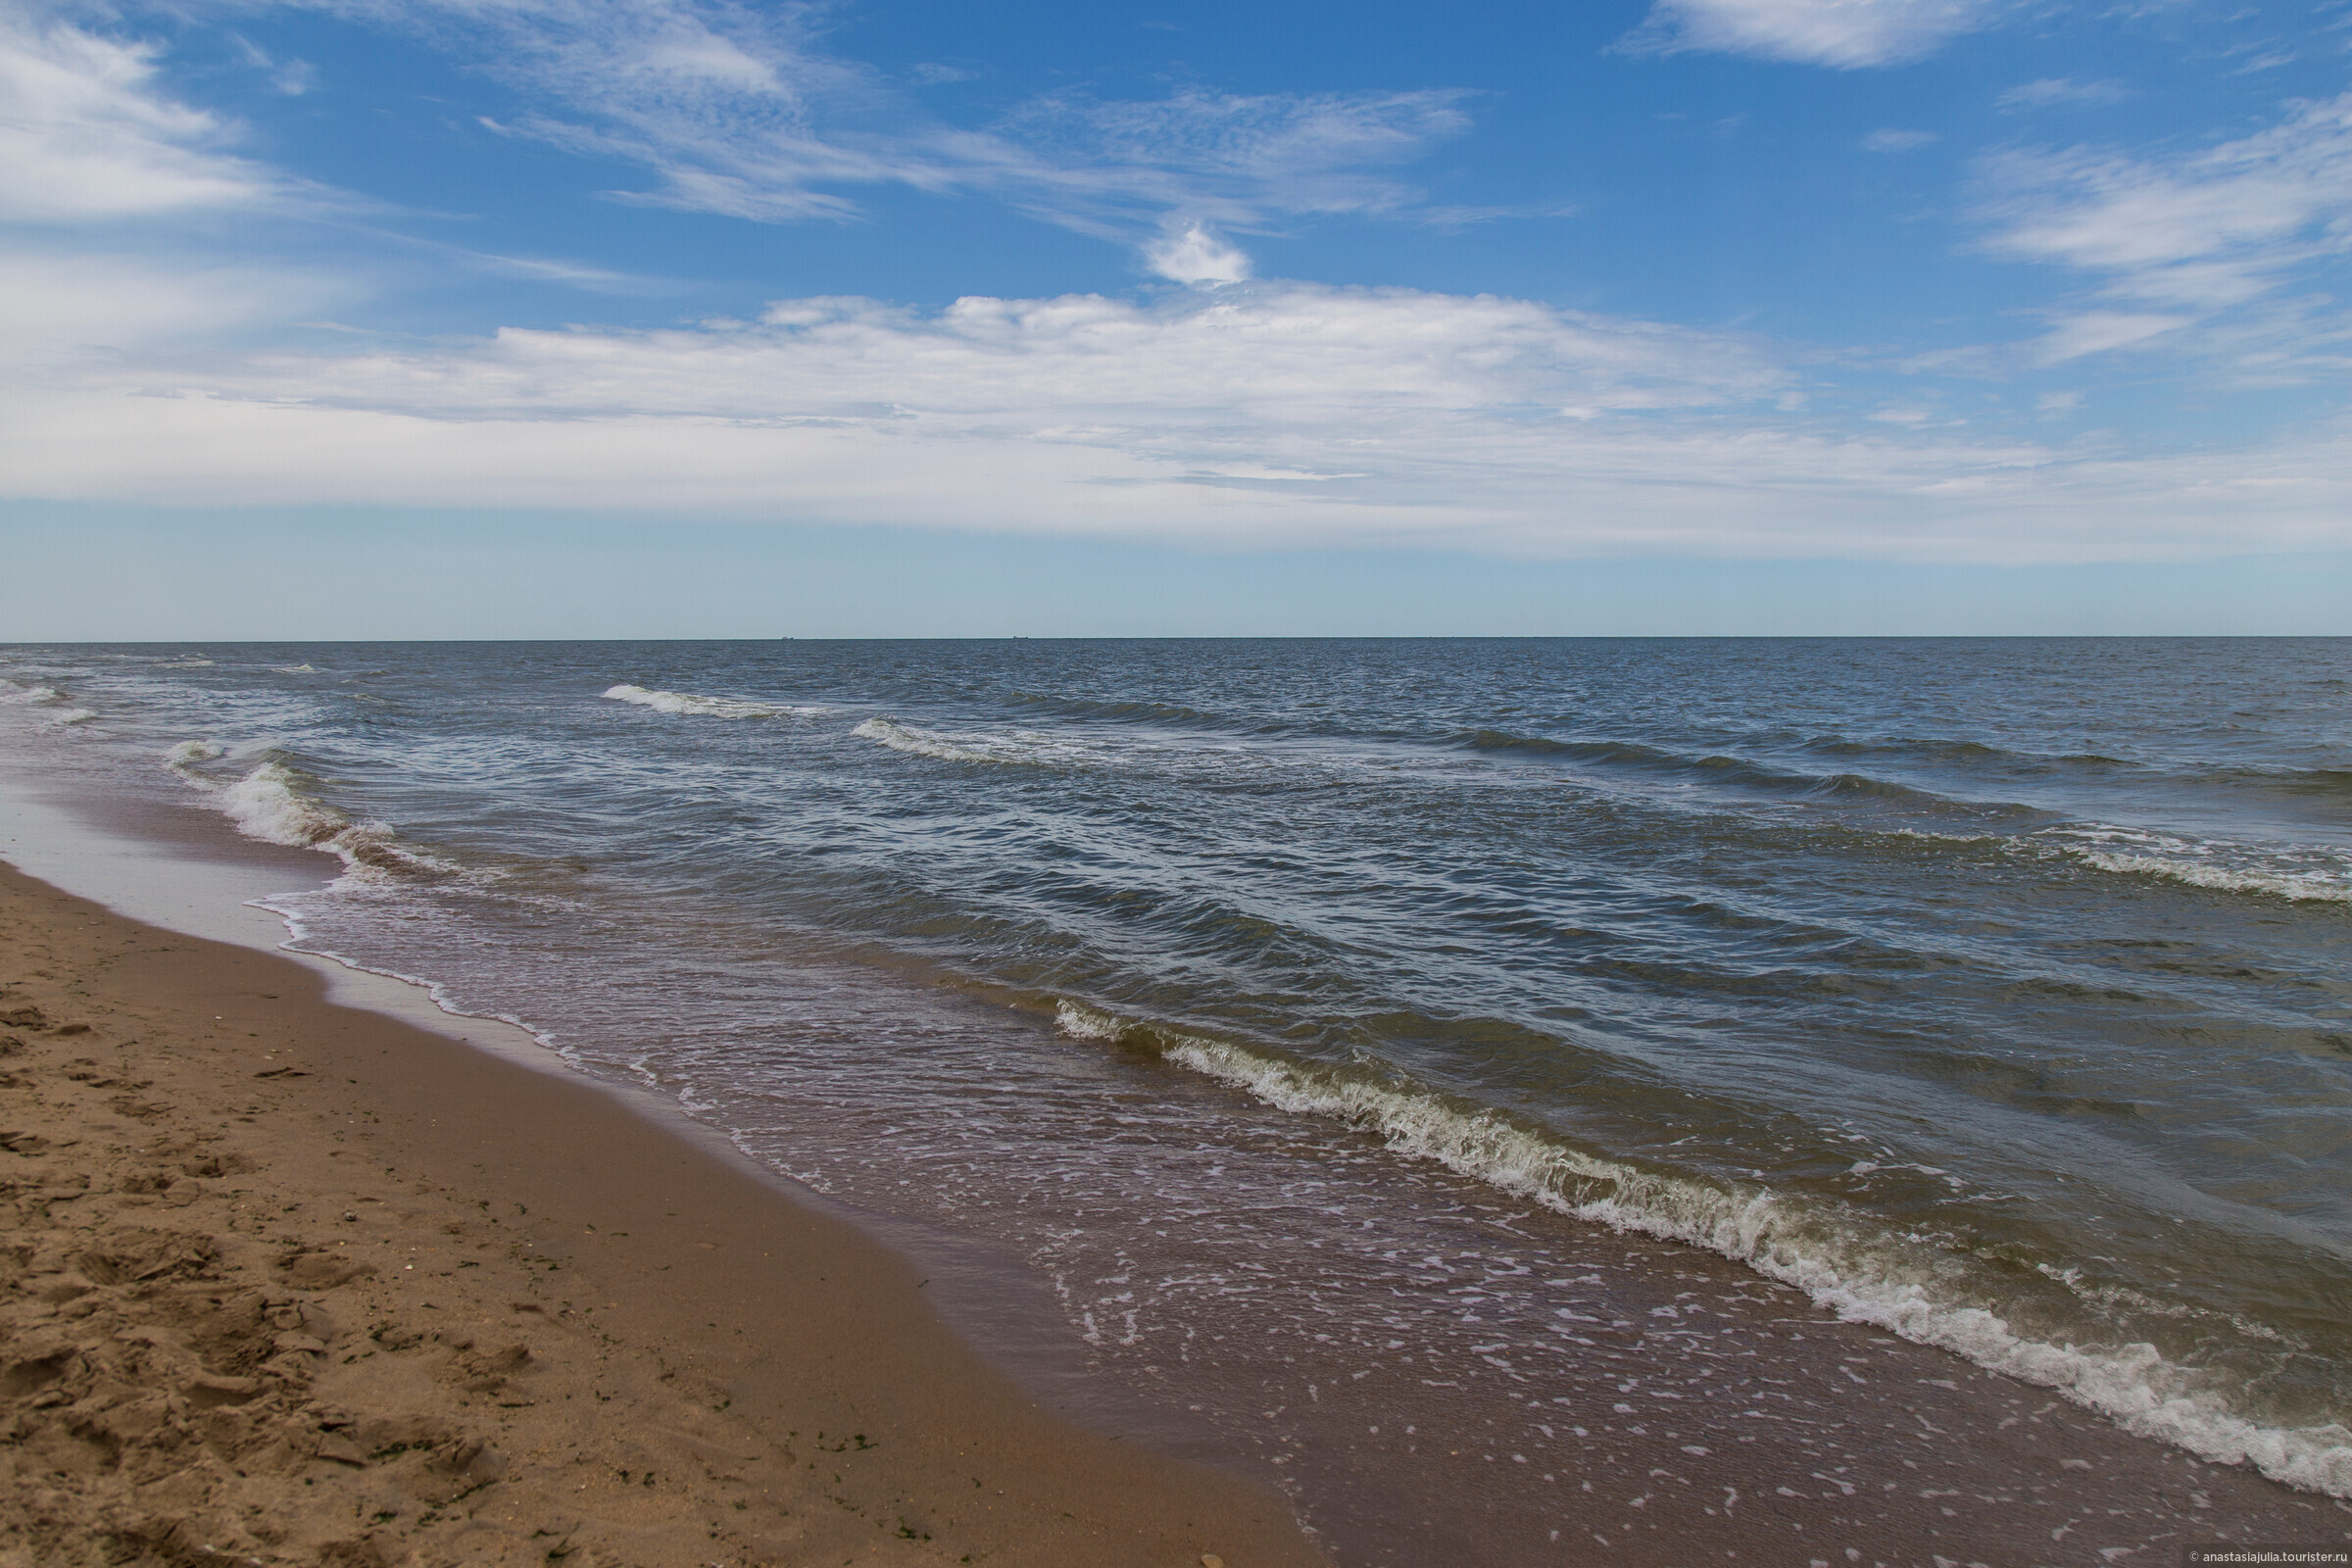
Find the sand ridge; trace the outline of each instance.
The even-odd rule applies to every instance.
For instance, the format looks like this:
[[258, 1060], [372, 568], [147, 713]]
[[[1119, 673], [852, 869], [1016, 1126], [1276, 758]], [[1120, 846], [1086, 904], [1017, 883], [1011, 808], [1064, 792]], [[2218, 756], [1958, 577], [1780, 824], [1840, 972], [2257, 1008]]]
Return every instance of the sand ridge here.
[[1323, 1561], [1273, 1493], [1067, 1425], [1029, 1404], [935, 1322], [903, 1261], [582, 1085], [520, 1068], [390, 1020], [325, 1004], [318, 976], [294, 962], [146, 928], [0, 867], [0, 1563], [8, 1568], [220, 1561], [368, 1568], [476, 1564], [1160, 1564], [1302, 1565]]

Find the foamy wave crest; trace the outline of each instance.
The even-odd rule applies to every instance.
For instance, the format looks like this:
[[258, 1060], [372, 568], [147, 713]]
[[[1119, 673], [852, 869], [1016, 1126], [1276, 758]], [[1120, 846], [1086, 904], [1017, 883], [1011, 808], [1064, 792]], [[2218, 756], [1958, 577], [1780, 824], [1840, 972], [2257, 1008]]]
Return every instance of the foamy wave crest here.
[[[45, 684], [22, 685], [12, 681], [0, 680], [0, 704], [30, 707], [50, 707], [66, 702], [65, 694], [56, 688]], [[53, 726], [77, 724], [98, 716], [96, 710], [78, 707], [72, 707], [44, 715], [44, 723]]]
[[247, 837], [285, 846], [318, 849], [339, 856], [350, 869], [409, 869], [412, 859], [391, 847], [392, 830], [383, 823], [355, 822], [304, 791], [302, 775], [272, 760], [261, 763], [243, 777], [219, 789], [220, 808]]
[[948, 760], [1014, 765], [1049, 765], [1109, 760], [1102, 752], [1030, 731], [1016, 731], [1002, 735], [982, 734], [949, 735], [883, 718], [870, 718], [858, 725], [852, 733], [901, 752]]
[[2352, 883], [2317, 874], [2237, 869], [2203, 861], [2179, 859], [2164, 857], [2092, 851], [2079, 853], [2082, 861], [2114, 873], [2153, 876], [2207, 889], [2267, 895], [2297, 902], [2328, 902], [2352, 904]]
[[799, 716], [823, 710], [774, 707], [729, 699], [650, 689], [628, 684], [612, 686], [603, 694], [605, 698], [644, 707], [665, 713], [736, 718], [769, 718], [783, 716]]
[[872, 718], [859, 723], [853, 732], [857, 736], [877, 742], [898, 751], [951, 760], [983, 762], [1001, 760], [988, 752], [961, 744], [944, 735], [886, 719]]
[[1992, 1309], [1938, 1297], [1940, 1252], [1888, 1235], [1862, 1216], [1754, 1189], [1659, 1174], [1574, 1149], [1511, 1123], [1492, 1110], [1464, 1110], [1432, 1094], [1264, 1056], [1229, 1043], [1144, 1024], [1066, 1001], [1056, 1007], [1061, 1030], [1078, 1038], [1152, 1046], [1165, 1058], [1242, 1090], [1286, 1112], [1323, 1116], [1380, 1136], [1397, 1154], [1428, 1160], [1572, 1217], [1708, 1249], [1805, 1293], [1827, 1311], [1965, 1356], [1983, 1367], [2051, 1389], [2140, 1435], [2168, 1442], [2218, 1463], [2247, 1463], [2286, 1485], [2352, 1497], [2352, 1430], [2340, 1423], [2294, 1429], [2267, 1427], [2243, 1416], [2195, 1370], [2168, 1361], [2152, 1345], [2057, 1345], [2021, 1337]]
[[268, 759], [233, 781], [222, 783], [191, 770], [195, 764], [222, 757], [222, 749], [209, 742], [185, 740], [167, 752], [167, 765], [186, 783], [205, 792], [244, 836], [263, 842], [331, 853], [343, 861], [347, 876], [364, 877], [384, 873], [441, 875], [458, 869], [399, 844], [388, 823], [352, 820], [311, 793], [307, 776], [279, 761]]

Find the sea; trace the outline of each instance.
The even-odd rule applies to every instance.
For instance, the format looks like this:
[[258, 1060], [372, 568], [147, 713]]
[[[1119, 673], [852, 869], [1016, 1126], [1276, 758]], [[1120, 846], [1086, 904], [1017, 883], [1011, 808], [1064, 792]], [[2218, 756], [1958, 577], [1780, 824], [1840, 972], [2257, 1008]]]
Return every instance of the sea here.
[[2352, 1499], [2352, 642], [2340, 639], [786, 641], [0, 646], [0, 748], [15, 783], [124, 821], [203, 821], [225, 840], [317, 853], [266, 898], [291, 948], [421, 984], [452, 1014], [513, 1020], [569, 1068], [655, 1095], [842, 1211], [988, 1256], [1083, 1375], [1073, 1412], [1270, 1480], [1342, 1563], [2170, 1561], [2197, 1542], [2343, 1542]]

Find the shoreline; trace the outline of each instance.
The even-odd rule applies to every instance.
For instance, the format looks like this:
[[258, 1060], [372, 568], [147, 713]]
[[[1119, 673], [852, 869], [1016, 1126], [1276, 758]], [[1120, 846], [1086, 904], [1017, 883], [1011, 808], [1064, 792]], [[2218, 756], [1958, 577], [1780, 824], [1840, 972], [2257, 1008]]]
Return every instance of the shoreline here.
[[[278, 946], [281, 917], [238, 898], [322, 877], [316, 853], [243, 839], [196, 802], [172, 802], [153, 818], [122, 801], [94, 822], [89, 800], [32, 788], [0, 795], [21, 835], [5, 854], [170, 932], [224, 933], [229, 955], [296, 966], [327, 997], [370, 1019], [405, 1019], [462, 1056], [500, 1055], [534, 1082], [563, 1084], [692, 1147], [794, 1209], [835, 1215], [1025, 1400], [1162, 1453], [1280, 1467], [1293, 1512], [1335, 1559], [1362, 1565], [1549, 1564], [1582, 1533], [1634, 1568], [1809, 1546], [1893, 1564], [2152, 1560], [2187, 1543], [2341, 1539], [2352, 1507], [2137, 1438], [2053, 1396], [1826, 1313], [1719, 1255], [1545, 1213], [1522, 1214], [1484, 1185], [1386, 1153], [1375, 1137], [1318, 1138], [1314, 1157], [1370, 1158], [1387, 1193], [1441, 1203], [1464, 1261], [1494, 1243], [1544, 1255], [1550, 1296], [1595, 1326], [1543, 1369], [1544, 1410], [1486, 1405], [1517, 1431], [1509, 1446], [1480, 1432], [1480, 1408], [1429, 1382], [1398, 1438], [1381, 1389], [1307, 1342], [1319, 1308], [1308, 1272], [1253, 1299], [1260, 1323], [1283, 1327], [1278, 1368], [1241, 1408], [1267, 1428], [1226, 1426], [1201, 1444], [1165, 1390], [1121, 1379], [1052, 1333], [1064, 1322], [980, 1237], [935, 1230], [919, 1218], [813, 1193], [797, 1205], [786, 1146], [740, 1145], [656, 1091], [565, 1066], [526, 1029], [432, 1003], [426, 983]], [[576, 1328], [604, 1346], [634, 1298], [626, 1291], [578, 1299]], [[1225, 1088], [1227, 1126], [1289, 1140], [1292, 1126]], [[614, 1250], [611, 1220], [594, 1241], [573, 1225], [555, 1280]], [[1311, 1403], [1322, 1381], [1321, 1426], [1286, 1434], [1271, 1424], [1296, 1393]], [[642, 1397], [605, 1381], [579, 1396], [662, 1407], [676, 1385], [655, 1376]], [[1374, 1379], [1445, 1375], [1407, 1355]], [[1497, 1369], [1507, 1398], [1521, 1400], [1531, 1367]], [[688, 1003], [655, 994], [655, 1027]], [[470, 1544], [461, 1561], [538, 1561], [540, 1554], [502, 1559]], [[1023, 1544], [1002, 1561], [1054, 1561]], [[789, 1561], [827, 1561], [786, 1543]], [[588, 1446], [549, 1451], [567, 1466]], [[1220, 1160], [1250, 1140], [1217, 1142]], [[632, 1545], [619, 1560], [661, 1561]], [[1252, 1558], [1209, 1547], [1235, 1568]]]
[[0, 863], [5, 1106], [8, 1292], [0, 1295], [0, 1391], [8, 1426], [0, 1560], [11, 1568], [106, 1560], [398, 1563], [588, 1563], [922, 1562], [1311, 1564], [1324, 1560], [1271, 1489], [1069, 1424], [1038, 1406], [940, 1322], [911, 1264], [846, 1223], [798, 1203], [748, 1167], [644, 1119], [595, 1085], [514, 1063], [444, 1034], [327, 1001], [325, 978], [301, 961], [140, 924]]

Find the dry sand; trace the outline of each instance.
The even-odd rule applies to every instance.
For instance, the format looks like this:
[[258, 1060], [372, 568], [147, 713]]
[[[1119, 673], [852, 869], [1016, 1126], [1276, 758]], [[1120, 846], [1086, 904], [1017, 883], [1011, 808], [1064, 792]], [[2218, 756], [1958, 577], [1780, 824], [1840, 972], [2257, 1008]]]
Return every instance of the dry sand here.
[[508, 1063], [444, 1037], [325, 1003], [320, 977], [294, 961], [140, 926], [0, 866], [0, 1565], [24, 1568], [105, 1563], [500, 1564], [977, 1564], [1273, 1567], [1323, 1562], [1272, 1492], [1073, 1427], [1037, 1408], [939, 1324], [906, 1263], [841, 1223], [797, 1204], [743, 1164], [648, 1122], [591, 1084]]

